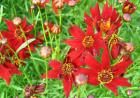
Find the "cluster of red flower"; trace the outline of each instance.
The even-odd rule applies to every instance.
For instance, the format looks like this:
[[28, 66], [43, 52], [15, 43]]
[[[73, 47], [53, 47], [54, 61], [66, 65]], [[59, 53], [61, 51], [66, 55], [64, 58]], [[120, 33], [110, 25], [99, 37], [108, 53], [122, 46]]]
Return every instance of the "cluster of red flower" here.
[[[71, 48], [66, 56], [65, 60], [62, 62], [56, 60], [52, 60], [48, 63], [53, 69], [48, 71], [48, 73], [42, 75], [42, 78], [58, 79], [62, 80], [64, 87], [64, 91], [67, 98], [68, 98], [73, 84], [76, 86], [88, 83], [96, 86], [97, 85], [101, 84], [112, 91], [116, 95], [118, 94], [117, 90], [118, 86], [132, 86], [128, 81], [128, 79], [123, 77], [127, 68], [133, 63], [131, 59], [130, 54], [134, 49], [133, 45], [130, 43], [126, 43], [121, 40], [118, 35], [118, 30], [121, 26], [122, 18], [113, 7], [108, 5], [108, 3], [105, 4], [102, 13], [100, 11], [98, 3], [97, 3], [94, 8], [91, 8], [91, 17], [85, 12], [84, 19], [87, 26], [86, 32], [85, 32], [75, 25], [69, 28], [69, 32], [74, 37], [71, 39], [67, 39], [64, 41], [67, 45], [71, 46]], [[33, 25], [27, 25], [26, 18], [22, 19], [16, 16], [12, 21], [3, 18], [8, 28], [8, 30], [0, 32], [0, 77], [4, 79], [9, 85], [12, 74], [22, 75], [18, 69], [19, 65], [23, 64], [25, 59], [30, 56], [30, 52], [35, 50], [36, 45], [42, 42], [41, 40], [37, 38], [32, 34], [30, 33], [34, 27]], [[64, 3], [66, 3], [71, 6], [74, 6], [80, 0], [52, 0], [52, 5], [55, 12], [58, 13], [58, 9], [62, 8]], [[136, 9], [135, 5], [127, 0], [124, 3], [122, 10], [125, 15], [123, 19], [126, 19], [126, 14], [129, 15], [133, 13]], [[44, 25], [44, 29], [49, 28], [50, 31], [56, 34], [61, 33], [60, 27], [51, 23], [46, 22]], [[49, 0], [32, 0], [33, 5], [43, 8], [45, 7], [45, 4], [49, 2]], [[27, 42], [33, 38], [33, 41], [19, 51], [19, 47], [25, 43], [29, 43]], [[51, 49], [44, 47], [41, 53], [45, 58], [49, 56], [42, 53], [46, 48], [51, 54]], [[114, 63], [111, 61], [117, 61]]]
[[[74, 37], [71, 39], [66, 39], [64, 42], [70, 46], [71, 46], [71, 48], [66, 57], [64, 61], [65, 62], [61, 62], [56, 60], [51, 60], [49, 64], [53, 69], [48, 72], [47, 74], [43, 74], [42, 77], [44, 78], [46, 77], [52, 79], [57, 79], [55, 78], [62, 80], [64, 86], [64, 90], [66, 97], [68, 97], [71, 90], [73, 84], [77, 86], [82, 84], [84, 83], [88, 83], [96, 86], [97, 85], [101, 84], [112, 91], [116, 95], [118, 94], [117, 90], [118, 86], [131, 86], [131, 85], [128, 81], [128, 79], [123, 77], [124, 74], [126, 70], [132, 63], [132, 61], [130, 57], [130, 53], [135, 49], [131, 43], [126, 43], [121, 40], [118, 35], [118, 30], [121, 25], [122, 18], [121, 20], [121, 18], [117, 12], [113, 7], [108, 5], [108, 3], [105, 4], [102, 13], [100, 13], [100, 11], [98, 3], [97, 3], [95, 7], [90, 9], [91, 13], [91, 17], [85, 13], [84, 19], [86, 24], [87, 24], [87, 28], [86, 32], [82, 31], [79, 27], [75, 25], [71, 27], [70, 28], [69, 30], [70, 34]], [[111, 61], [117, 59], [117, 60], [118, 61], [113, 64], [112, 65]], [[127, 9], [128, 12], [133, 9], [134, 10], [136, 9], [132, 7], [133, 8]], [[130, 1], [125, 1], [124, 6], [129, 6], [125, 4], [125, 3]], [[101, 60], [97, 59], [97, 57], [101, 57]], [[126, 10], [125, 7], [122, 8]], [[97, 32], [93, 32], [95, 31], [95, 28]]]

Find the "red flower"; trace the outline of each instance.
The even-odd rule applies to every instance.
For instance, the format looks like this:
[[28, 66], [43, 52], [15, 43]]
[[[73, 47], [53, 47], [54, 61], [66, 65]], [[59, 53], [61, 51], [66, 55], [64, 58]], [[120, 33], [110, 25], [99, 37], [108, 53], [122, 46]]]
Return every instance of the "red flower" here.
[[10, 82], [11, 78], [14, 74], [21, 75], [21, 73], [16, 66], [12, 64], [9, 60], [6, 60], [5, 55], [4, 57], [1, 53], [0, 56], [0, 77], [4, 79], [8, 85]]
[[127, 14], [125, 13], [130, 14], [131, 14], [135, 12], [136, 8], [136, 6], [128, 0], [126, 0], [123, 5], [122, 12], [123, 10], [123, 13]]
[[88, 52], [95, 56], [99, 53], [99, 49], [104, 46], [104, 41], [102, 39], [102, 34], [103, 33], [99, 32], [96, 34], [94, 34], [93, 29], [90, 25], [89, 27], [88, 25], [87, 30], [85, 34], [78, 26], [72, 26], [69, 30], [70, 34], [75, 38], [71, 39], [67, 39], [66, 38], [65, 43], [71, 46], [71, 48], [75, 49], [75, 51], [71, 51], [69, 54], [70, 57], [74, 59], [78, 57], [79, 56], [80, 56], [79, 58], [83, 57], [81, 58], [84, 58], [86, 56], [87, 52]]
[[124, 74], [129, 65], [133, 63], [132, 62], [130, 58], [125, 58], [123, 59], [119, 62], [114, 65], [111, 65], [111, 64], [108, 51], [105, 47], [102, 55], [102, 62], [100, 63], [96, 60], [90, 55], [89, 55], [85, 58], [86, 60], [85, 59], [86, 64], [90, 66], [91, 67], [91, 71], [88, 73], [90, 73], [89, 75], [89, 79], [88, 83], [95, 85], [103, 84], [104, 86], [112, 91], [116, 95], [118, 94], [117, 90], [118, 86], [132, 86], [130, 85], [132, 84], [128, 83], [128, 79], [121, 76], [123, 74]]
[[[15, 51], [26, 41], [30, 39], [34, 38], [34, 35], [29, 33], [32, 31], [33, 27], [33, 25], [27, 25], [26, 20], [26, 18], [23, 19], [25, 20], [20, 20], [19, 16], [18, 18], [17, 16], [13, 21], [13, 22], [9, 20], [5, 19], [4, 20], [8, 28], [8, 31], [3, 31], [2, 33], [3, 37], [7, 38], [9, 46]], [[18, 53], [19, 57], [23, 59], [29, 56], [29, 52], [26, 52], [29, 50], [27, 46], [26, 48], [23, 49]], [[40, 41], [36, 39], [36, 40], [31, 43], [30, 43], [29, 47], [30, 46], [31, 51], [35, 50], [34, 46], [40, 42]]]
[[92, 17], [88, 16], [85, 12], [85, 19], [84, 17], [85, 22], [89, 25], [96, 26], [96, 28], [99, 32], [100, 31], [104, 32], [108, 34], [112, 34], [112, 33], [116, 32], [121, 25], [121, 17], [120, 19], [118, 12], [117, 14], [116, 10], [111, 7], [113, 6], [108, 6], [108, 3], [105, 4], [103, 10], [102, 14], [100, 14], [100, 11], [98, 3], [97, 3], [95, 7], [90, 9]]
[[86, 69], [80, 68], [80, 66], [75, 64], [76, 63], [72, 62], [68, 59], [67, 59], [63, 62], [65, 63], [58, 62], [60, 61], [52, 60], [50, 61], [49, 64], [53, 69], [48, 72], [48, 74], [43, 74], [42, 77], [43, 78], [47, 77], [51, 79], [57, 79], [55, 78], [60, 79], [61, 79], [63, 83], [64, 88], [64, 92], [66, 96], [66, 98], [68, 98], [69, 95], [72, 87], [72, 84], [75, 83], [75, 76], [82, 73], [86, 73]]

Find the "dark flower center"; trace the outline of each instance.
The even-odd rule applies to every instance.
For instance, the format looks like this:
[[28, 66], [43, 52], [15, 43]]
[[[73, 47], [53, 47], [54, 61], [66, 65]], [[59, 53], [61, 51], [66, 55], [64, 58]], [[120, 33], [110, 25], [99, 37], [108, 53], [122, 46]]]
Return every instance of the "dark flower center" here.
[[112, 34], [108, 41], [109, 46], [111, 46], [117, 43], [118, 43], [118, 41], [119, 39], [117, 34]]
[[87, 48], [92, 47], [94, 42], [94, 40], [92, 36], [85, 36], [82, 42], [83, 46]]
[[103, 84], [108, 83], [110, 83], [111, 82], [113, 78], [113, 74], [111, 70], [102, 70], [102, 71], [98, 73], [98, 81]]
[[5, 61], [5, 56], [3, 56], [0, 52], [0, 64], [3, 64]]
[[66, 63], [62, 65], [62, 73], [65, 75], [71, 75], [73, 71], [74, 68], [72, 64], [70, 63]]
[[107, 21], [101, 20], [99, 23], [100, 30], [103, 32], [106, 32], [110, 30], [111, 26], [111, 24], [110, 19]]
[[14, 33], [16, 38], [23, 38], [23, 35], [20, 29], [16, 29], [15, 33]]

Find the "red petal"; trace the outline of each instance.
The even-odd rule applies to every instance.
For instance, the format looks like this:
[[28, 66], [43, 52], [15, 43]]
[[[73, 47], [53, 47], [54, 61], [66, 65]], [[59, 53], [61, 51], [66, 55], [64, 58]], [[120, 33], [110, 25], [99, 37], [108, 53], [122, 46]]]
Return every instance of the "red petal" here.
[[110, 58], [108, 50], [107, 46], [106, 48], [105, 46], [103, 51], [102, 58], [102, 64], [103, 68], [108, 68], [110, 65]]
[[75, 25], [71, 27], [70, 26], [69, 31], [70, 33], [73, 37], [83, 39], [84, 36], [84, 32], [77, 26]]
[[121, 46], [118, 44], [116, 44], [112, 46], [111, 54], [113, 59], [116, 59], [118, 56], [119, 55]]
[[93, 28], [92, 26], [88, 25], [87, 27], [86, 36], [93, 36], [94, 35]]
[[12, 21], [5, 19], [4, 20], [7, 26], [9, 31], [15, 31], [16, 27], [16, 25], [14, 25]]
[[117, 86], [112, 84], [113, 83], [107, 83], [109, 84], [105, 84], [105, 88], [106, 87], [112, 91], [116, 96], [118, 95]]
[[48, 71], [48, 78], [54, 79], [59, 78], [59, 74], [60, 74], [59, 70], [52, 70]]
[[24, 32], [27, 33], [31, 31], [33, 31], [31, 30], [35, 27], [32, 25], [28, 25], [30, 26], [26, 26], [24, 29]]
[[85, 58], [85, 63], [93, 69], [96, 69], [94, 70], [99, 71], [101, 66], [101, 64], [96, 60], [95, 60], [91, 54], [87, 54]]
[[72, 80], [65, 79], [63, 80], [64, 92], [66, 96], [66, 98], [68, 98], [72, 87]]
[[112, 14], [113, 8], [112, 10], [112, 6], [109, 7], [108, 5], [108, 1], [104, 6], [102, 14], [102, 16], [105, 20], [110, 18]]
[[25, 28], [27, 24], [26, 19], [27, 18], [24, 18], [21, 23], [21, 27], [24, 28]]
[[124, 86], [128, 87], [132, 85], [129, 83], [127, 78], [119, 77], [114, 79], [113, 78], [112, 83], [115, 85], [120, 86]]
[[97, 80], [97, 76], [95, 75], [91, 75], [93, 76], [89, 76], [88, 81], [89, 84], [95, 85], [99, 85], [100, 82]]
[[93, 18], [98, 20], [99, 18], [100, 20], [100, 11], [98, 3], [95, 4], [97, 5], [93, 8], [90, 9], [92, 10], [90, 10]]
[[52, 60], [49, 62], [49, 66], [53, 67], [55, 69], [59, 69], [61, 66], [61, 62], [60, 62], [56, 60]]
[[68, 56], [73, 60], [74, 60], [81, 55], [84, 50], [85, 49], [76, 49], [78, 50], [73, 50], [68, 53]]
[[81, 40], [75, 39], [69, 39], [65, 40], [65, 43], [69, 45], [73, 48], [82, 48], [83, 47], [82, 42]]
[[120, 60], [122, 61], [120, 62], [113, 67], [112, 70], [115, 76], [121, 75], [121, 74], [125, 73], [126, 70], [129, 66], [130, 65], [133, 63], [131, 59], [126, 59], [128, 60], [122, 59], [124, 60]]
[[0, 77], [4, 79], [7, 83], [8, 85], [10, 82], [11, 78], [11, 74], [9, 73], [9, 69], [4, 67], [3, 65], [0, 65]]
[[93, 21], [91, 17], [86, 14], [88, 13], [84, 13], [84, 20], [86, 24], [93, 26], [93, 22], [92, 24]]

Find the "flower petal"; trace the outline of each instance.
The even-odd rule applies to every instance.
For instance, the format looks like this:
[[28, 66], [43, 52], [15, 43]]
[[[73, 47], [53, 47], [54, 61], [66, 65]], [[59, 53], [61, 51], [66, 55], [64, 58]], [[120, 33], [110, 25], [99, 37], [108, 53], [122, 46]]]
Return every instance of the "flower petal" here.
[[90, 10], [93, 18], [98, 20], [99, 18], [100, 20], [100, 11], [98, 3], [97, 2], [94, 8], [90, 8], [92, 9]]
[[103, 68], [108, 68], [110, 65], [110, 58], [107, 46], [105, 47], [104, 48], [102, 55], [102, 64]]
[[59, 69], [61, 66], [61, 62], [60, 62], [56, 60], [52, 60], [49, 62], [49, 66], [50, 66], [55, 69]]
[[122, 62], [120, 62], [115, 65], [114, 66], [112, 69], [113, 72], [115, 76], [121, 75], [121, 74], [125, 73], [126, 70], [129, 66], [130, 65], [134, 62], [129, 58], [125, 59], [125, 58], [120, 61]]
[[97, 71], [101, 69], [100, 66], [102, 65], [96, 60], [95, 60], [91, 54], [87, 54], [85, 58], [85, 63], [90, 67], [93, 69], [96, 69]]
[[123, 86], [130, 87], [132, 85], [129, 83], [127, 78], [119, 77], [112, 80], [112, 82], [113, 84], [119, 86]]
[[83, 42], [77, 39], [68, 39], [64, 41], [65, 43], [69, 45], [73, 48], [82, 48], [83, 47], [82, 43]]
[[66, 98], [68, 98], [72, 87], [72, 80], [66, 79], [63, 80], [64, 92], [66, 96]]
[[93, 22], [92, 24], [93, 21], [91, 17], [86, 14], [88, 13], [84, 13], [84, 20], [86, 24], [93, 26]]
[[105, 88], [106, 87], [110, 90], [117, 96], [118, 95], [117, 86], [112, 84], [113, 83], [107, 83], [109, 84], [105, 84]]
[[70, 26], [69, 31], [70, 33], [73, 37], [83, 39], [84, 36], [84, 32], [77, 26], [75, 25], [71, 27]]

